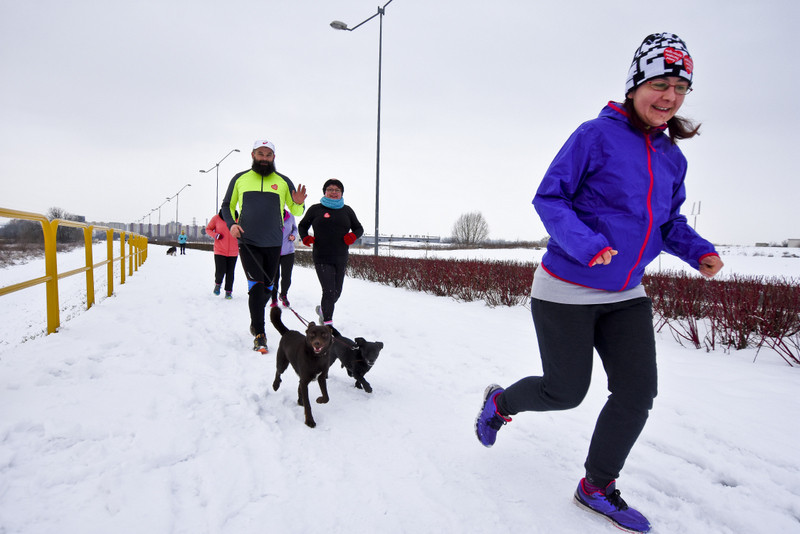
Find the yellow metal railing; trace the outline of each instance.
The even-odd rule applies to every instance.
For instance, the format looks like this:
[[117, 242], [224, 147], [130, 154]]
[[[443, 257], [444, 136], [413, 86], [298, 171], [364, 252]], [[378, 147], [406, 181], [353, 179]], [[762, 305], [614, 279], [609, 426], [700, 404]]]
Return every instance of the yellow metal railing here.
[[[60, 325], [60, 312], [58, 286], [58, 280], [85, 272], [86, 279], [87, 309], [95, 303], [94, 269], [106, 265], [107, 269], [108, 288], [107, 295], [112, 296], [114, 283], [113, 266], [115, 261], [120, 260], [120, 284], [125, 284], [127, 263], [129, 277], [147, 260], [148, 240], [142, 235], [102, 226], [96, 226], [74, 221], [59, 219], [49, 220], [44, 215], [10, 209], [0, 208], [0, 217], [37, 221], [41, 223], [44, 239], [45, 265], [45, 275], [40, 277], [0, 288], [0, 297], [33, 286], [44, 283], [46, 288], [47, 334], [54, 333]], [[85, 266], [58, 274], [56, 256], [57, 252], [56, 241], [58, 225], [83, 229], [85, 252]], [[93, 264], [92, 238], [94, 231], [106, 231], [107, 259]], [[117, 258], [113, 257], [114, 233], [119, 234], [120, 254]]]

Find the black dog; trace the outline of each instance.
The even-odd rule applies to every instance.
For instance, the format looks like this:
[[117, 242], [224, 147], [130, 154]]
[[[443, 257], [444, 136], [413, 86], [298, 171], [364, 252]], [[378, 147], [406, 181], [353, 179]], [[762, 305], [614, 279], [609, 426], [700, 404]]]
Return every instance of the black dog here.
[[171, 247], [167, 249], [166, 254], [174, 256], [176, 254], [177, 250], [175, 246], [171, 246]]
[[355, 387], [363, 389], [369, 394], [373, 391], [371, 386], [364, 377], [375, 363], [384, 345], [382, 342], [369, 342], [358, 336], [354, 341], [344, 337], [334, 329], [334, 338], [329, 354], [330, 366], [338, 358], [350, 377], [356, 378]]
[[322, 396], [316, 399], [316, 403], [327, 403], [329, 399], [326, 382], [329, 365], [328, 353], [332, 342], [332, 333], [330, 327], [309, 323], [305, 335], [297, 331], [290, 330], [281, 322], [281, 310], [278, 306], [271, 309], [270, 316], [271, 322], [281, 335], [276, 358], [276, 374], [272, 387], [276, 392], [281, 384], [281, 374], [287, 369], [290, 364], [299, 376], [298, 397], [298, 405], [304, 406], [305, 416], [305, 424], [313, 429], [316, 425], [312, 415], [308, 389], [309, 383], [316, 380], [319, 385]]

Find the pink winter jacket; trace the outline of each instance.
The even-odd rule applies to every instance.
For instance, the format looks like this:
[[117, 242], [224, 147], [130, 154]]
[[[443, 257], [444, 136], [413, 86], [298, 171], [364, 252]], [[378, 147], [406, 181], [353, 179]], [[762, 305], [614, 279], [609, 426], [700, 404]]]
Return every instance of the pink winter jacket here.
[[231, 234], [224, 220], [217, 214], [212, 217], [205, 229], [206, 234], [210, 236], [214, 241], [214, 254], [232, 257], [238, 255], [238, 242]]

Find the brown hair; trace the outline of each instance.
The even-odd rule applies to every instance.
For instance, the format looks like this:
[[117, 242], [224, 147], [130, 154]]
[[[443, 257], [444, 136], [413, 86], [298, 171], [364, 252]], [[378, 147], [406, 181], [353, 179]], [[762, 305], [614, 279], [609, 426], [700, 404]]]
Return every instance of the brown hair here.
[[[667, 122], [668, 134], [670, 139], [673, 144], [677, 144], [678, 140], [691, 138], [699, 134], [700, 124], [696, 124], [689, 119], [675, 115]], [[632, 125], [644, 133], [648, 132], [650, 128], [639, 116], [636, 112], [634, 106], [632, 97], [626, 97], [623, 106], [628, 115], [629, 120]]]

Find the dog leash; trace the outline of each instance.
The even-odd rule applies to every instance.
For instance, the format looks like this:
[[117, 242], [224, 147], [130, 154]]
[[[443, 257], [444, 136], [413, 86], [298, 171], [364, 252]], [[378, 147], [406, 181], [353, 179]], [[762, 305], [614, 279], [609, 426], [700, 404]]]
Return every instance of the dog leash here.
[[309, 323], [310, 322], [306, 320], [302, 317], [291, 307], [289, 307], [289, 309], [300, 321], [303, 325], [307, 327]]
[[[274, 283], [274, 280], [267, 275], [263, 268], [254, 255], [247, 244], [243, 243], [244, 247], [248, 252], [258, 267], [261, 272], [265, 275], [265, 278], [270, 278], [270, 283]], [[353, 350], [358, 348], [358, 345], [354, 343], [352, 344], [346, 342], [341, 339], [341, 337], [333, 335], [333, 340]], [[290, 305], [289, 309], [300, 321], [304, 326], [308, 326], [309, 322], [297, 313]]]
[[265, 277], [265, 288], [267, 283], [272, 284], [274, 283], [274, 273], [271, 277], [267, 274], [261, 264], [250, 249], [249, 245], [246, 243], [240, 243], [248, 252], [250, 256], [261, 272]]

